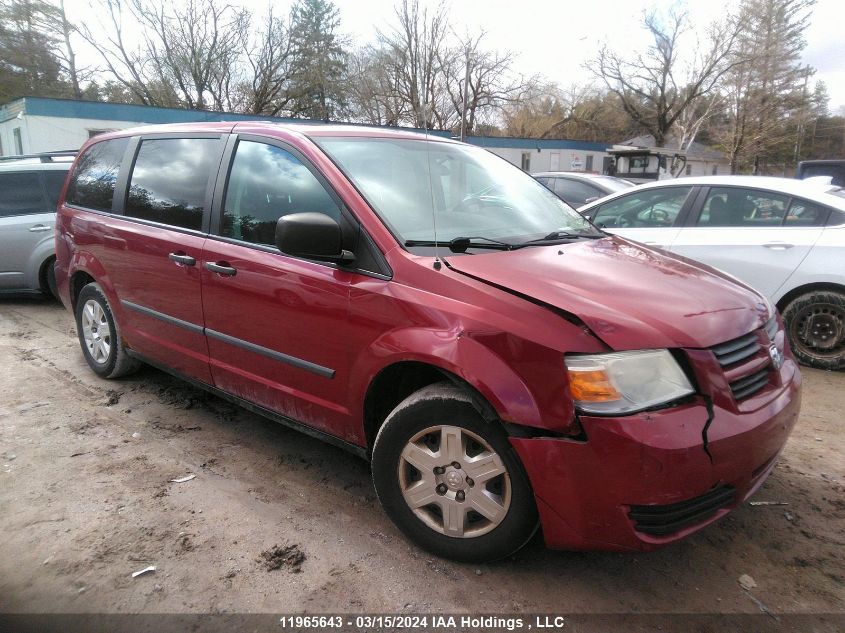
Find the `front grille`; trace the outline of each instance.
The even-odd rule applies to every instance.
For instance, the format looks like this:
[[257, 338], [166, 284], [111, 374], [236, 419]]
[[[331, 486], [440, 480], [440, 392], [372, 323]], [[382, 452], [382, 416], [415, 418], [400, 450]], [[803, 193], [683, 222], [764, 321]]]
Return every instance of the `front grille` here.
[[717, 360], [723, 368], [755, 355], [761, 348], [758, 336], [754, 332], [746, 335], [730, 341], [712, 347], [711, 349], [716, 356]]
[[769, 370], [768, 366], [749, 375], [731, 382], [730, 386], [735, 399], [742, 400], [752, 395], [764, 387], [768, 383], [769, 377]]
[[735, 489], [731, 486], [724, 486], [712, 490], [698, 497], [684, 501], [666, 505], [630, 505], [629, 518], [635, 522], [635, 529], [642, 533], [660, 536], [674, 533], [690, 525], [701, 522], [715, 514], [719, 509], [732, 503], [735, 498]]
[[[772, 368], [771, 358], [768, 353], [767, 343], [763, 344], [762, 337], [758, 330], [732, 340], [714, 346], [710, 348], [723, 370], [728, 381], [735, 400], [740, 401], [750, 397], [765, 387], [769, 382], [769, 374]], [[766, 324], [763, 329], [769, 341], [773, 341], [778, 329], [777, 318], [773, 316]]]

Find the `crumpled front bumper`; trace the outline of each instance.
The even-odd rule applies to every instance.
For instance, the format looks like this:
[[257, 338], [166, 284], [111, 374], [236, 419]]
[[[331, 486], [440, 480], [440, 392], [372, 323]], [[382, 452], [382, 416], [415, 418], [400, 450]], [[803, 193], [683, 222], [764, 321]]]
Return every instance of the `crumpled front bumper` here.
[[[707, 399], [701, 396], [677, 407], [614, 418], [581, 416], [580, 421], [587, 440], [543, 437], [531, 438], [511, 437], [511, 442], [520, 457], [533, 487], [546, 543], [550, 548], [574, 550], [597, 549], [629, 551], [648, 550], [680, 539], [721, 518], [753, 494], [768, 476], [799, 415], [801, 376], [791, 358], [782, 369], [780, 390], [754, 411], [739, 412], [713, 404], [710, 425]], [[713, 494], [716, 489], [731, 487], [736, 491], [729, 500], [707, 516], [668, 534], [645, 533], [630, 516], [631, 506], [665, 506]], [[706, 448], [703, 432], [706, 426]]]

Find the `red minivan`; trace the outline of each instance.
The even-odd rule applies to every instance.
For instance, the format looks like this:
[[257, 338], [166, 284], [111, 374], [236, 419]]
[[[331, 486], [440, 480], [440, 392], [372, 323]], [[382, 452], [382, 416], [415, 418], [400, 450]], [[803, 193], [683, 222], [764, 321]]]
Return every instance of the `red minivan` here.
[[117, 379], [145, 362], [264, 415], [330, 441], [371, 460], [376, 493], [390, 518], [410, 539], [438, 555], [466, 561], [494, 560], [518, 550], [540, 526], [549, 548], [643, 551], [677, 540], [720, 518], [747, 499], [769, 475], [799, 413], [801, 379], [778, 316], [764, 297], [714, 269], [601, 232], [527, 174], [481, 148], [405, 132], [343, 126], [287, 126], [258, 122], [147, 127], [95, 137], [82, 148], [59, 206], [56, 243], [58, 288], [63, 302], [75, 315], [83, 355], [96, 374]]

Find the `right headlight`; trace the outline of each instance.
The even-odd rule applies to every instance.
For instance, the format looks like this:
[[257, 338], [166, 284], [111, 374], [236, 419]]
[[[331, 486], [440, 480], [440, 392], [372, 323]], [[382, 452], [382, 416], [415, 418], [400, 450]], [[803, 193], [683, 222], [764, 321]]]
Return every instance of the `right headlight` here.
[[667, 349], [617, 352], [591, 355], [569, 355], [565, 358], [572, 395], [577, 407], [584, 412], [603, 414], [631, 413], [676, 400], [695, 392], [683, 371]]

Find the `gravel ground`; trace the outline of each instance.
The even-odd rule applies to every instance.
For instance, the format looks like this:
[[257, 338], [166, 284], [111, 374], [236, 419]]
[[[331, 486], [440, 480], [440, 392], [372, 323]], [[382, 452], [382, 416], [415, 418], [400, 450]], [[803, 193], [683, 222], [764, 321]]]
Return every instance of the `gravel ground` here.
[[[55, 302], [3, 300], [0, 309], [0, 612], [108, 613], [266, 613], [319, 612], [444, 613], [761, 613], [845, 613], [845, 493], [845, 423], [845, 374], [806, 369], [802, 416], [773, 474], [752, 500], [782, 502], [787, 505], [746, 506], [686, 541], [650, 554], [571, 553], [546, 551], [539, 538], [510, 560], [490, 565], [464, 565], [433, 558], [407, 542], [383, 514], [375, 498], [366, 463], [347, 453], [261, 418], [148, 367], [125, 381], [103, 381], [90, 372], [80, 353], [71, 316]], [[757, 586], [744, 590], [738, 579], [747, 573]], [[133, 579], [132, 573], [150, 566], [157, 570]], [[196, 476], [179, 484], [171, 481], [190, 475]]]

